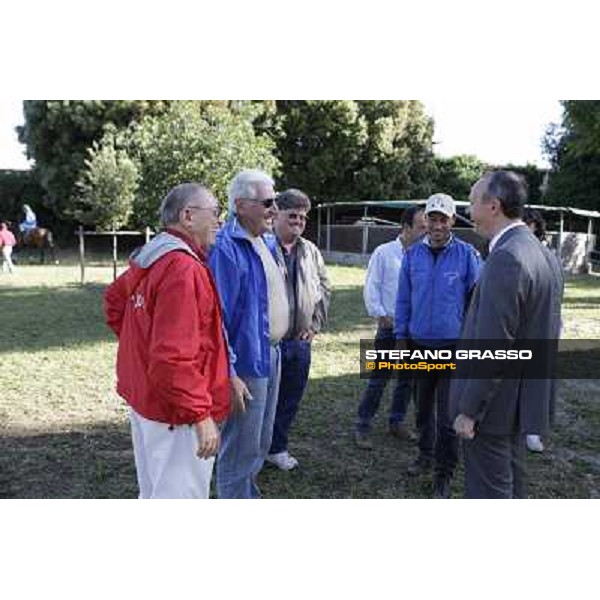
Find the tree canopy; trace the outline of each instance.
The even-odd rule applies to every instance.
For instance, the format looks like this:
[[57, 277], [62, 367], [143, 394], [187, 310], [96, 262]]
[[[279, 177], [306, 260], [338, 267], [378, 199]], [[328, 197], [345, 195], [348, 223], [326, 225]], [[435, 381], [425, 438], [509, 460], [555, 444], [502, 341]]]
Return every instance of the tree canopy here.
[[233, 110], [223, 104], [188, 102], [174, 103], [163, 115], [146, 117], [122, 134], [123, 142], [139, 165], [140, 181], [133, 212], [133, 222], [139, 226], [157, 223], [157, 213], [160, 202], [170, 188], [185, 181], [198, 181], [209, 187], [219, 200], [222, 207], [227, 206], [226, 193], [228, 182], [237, 171], [246, 168], [260, 168], [272, 174], [276, 173], [279, 163], [273, 155], [274, 143], [266, 136], [256, 134], [252, 124], [252, 118], [256, 113], [252, 105], [241, 106]]
[[554, 124], [548, 128], [544, 142], [546, 153], [552, 165], [547, 196], [549, 203], [561, 205], [569, 205], [596, 210], [600, 210], [600, 197], [598, 191], [600, 187], [600, 101], [563, 101], [563, 120], [561, 124]]
[[37, 179], [47, 192], [47, 207], [60, 217], [67, 216], [78, 193], [76, 184], [85, 168], [85, 161], [94, 141], [100, 141], [109, 125], [119, 130], [147, 115], [157, 115], [162, 113], [170, 106], [168, 101], [101, 101], [97, 100], [75, 101], [66, 100], [60, 101], [35, 100], [24, 102], [25, 125], [18, 128], [19, 141], [26, 145], [27, 156], [35, 161], [35, 172]]
[[435, 184], [435, 190], [449, 194], [457, 200], [467, 200], [473, 183], [479, 179], [489, 168], [487, 164], [472, 155], [459, 155], [450, 157], [436, 157], [435, 162], [436, 169]]
[[275, 117], [271, 117], [271, 134], [277, 145], [277, 153], [282, 165], [281, 187], [298, 186], [317, 201], [348, 200], [360, 200], [421, 197], [431, 191], [431, 179], [434, 172], [432, 148], [433, 122], [425, 113], [422, 103], [415, 101], [362, 101], [342, 100], [316, 101], [276, 101], [275, 106]]
[[[368, 100], [288, 100], [280, 101], [28, 101], [24, 103], [25, 125], [19, 129], [19, 138], [27, 147], [28, 157], [35, 159], [34, 178], [44, 188], [43, 205], [64, 223], [94, 221], [98, 227], [115, 224], [133, 226], [156, 225], [159, 202], [171, 187], [184, 181], [199, 181], [210, 187], [225, 206], [227, 184], [236, 171], [245, 168], [262, 168], [274, 176], [279, 190], [294, 186], [306, 192], [315, 202], [423, 198], [436, 191], [444, 191], [459, 199], [467, 199], [472, 184], [489, 166], [473, 156], [433, 157], [433, 123], [420, 101]], [[559, 134], [546, 139], [555, 164], [554, 193], [564, 199], [562, 187], [581, 192], [573, 198], [588, 197], [591, 191], [581, 179], [581, 169], [595, 169], [596, 131], [600, 128], [597, 102], [584, 107], [569, 102], [564, 125]], [[539, 202], [543, 173], [530, 164], [524, 167], [511, 167], [527, 176], [531, 202]]]
[[130, 159], [125, 151], [115, 146], [115, 133], [109, 130], [100, 143], [93, 141], [92, 148], [88, 150], [89, 158], [85, 163], [87, 168], [77, 183], [79, 190], [76, 209], [72, 213], [81, 222], [91, 224], [101, 229], [120, 228], [127, 224], [132, 212], [136, 193], [138, 188], [138, 169], [134, 161]]

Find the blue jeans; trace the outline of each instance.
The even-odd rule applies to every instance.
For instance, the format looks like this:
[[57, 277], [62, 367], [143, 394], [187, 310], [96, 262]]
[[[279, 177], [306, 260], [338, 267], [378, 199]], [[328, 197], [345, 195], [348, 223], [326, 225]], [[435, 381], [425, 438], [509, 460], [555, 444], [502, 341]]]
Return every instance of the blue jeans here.
[[[393, 372], [385, 371], [370, 377], [358, 408], [358, 418], [356, 426], [358, 432], [367, 433], [371, 427], [371, 422], [379, 407], [383, 393]], [[389, 424], [401, 423], [404, 421], [411, 392], [411, 379], [395, 375], [396, 381], [389, 417]], [[380, 350], [391, 350], [395, 348], [396, 341], [392, 328], [379, 327], [375, 339], [375, 349]]]
[[260, 498], [260, 492], [256, 480], [270, 447], [279, 389], [281, 363], [279, 346], [271, 347], [270, 368], [271, 375], [267, 378], [242, 377], [253, 398], [247, 402], [246, 412], [229, 416], [221, 432], [221, 445], [216, 463], [217, 493], [219, 498]]
[[288, 450], [288, 443], [289, 431], [296, 414], [307, 383], [311, 361], [311, 343], [305, 340], [290, 339], [281, 341], [281, 380], [270, 453], [274, 454]]

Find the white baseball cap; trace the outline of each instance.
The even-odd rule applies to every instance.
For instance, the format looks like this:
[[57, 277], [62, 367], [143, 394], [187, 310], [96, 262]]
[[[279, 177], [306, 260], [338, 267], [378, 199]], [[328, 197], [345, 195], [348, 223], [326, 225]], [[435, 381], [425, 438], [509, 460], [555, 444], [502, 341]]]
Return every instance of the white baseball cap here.
[[425, 213], [426, 214], [433, 212], [438, 212], [450, 217], [454, 216], [456, 213], [454, 200], [450, 195], [442, 193], [436, 193], [429, 197], [426, 204]]

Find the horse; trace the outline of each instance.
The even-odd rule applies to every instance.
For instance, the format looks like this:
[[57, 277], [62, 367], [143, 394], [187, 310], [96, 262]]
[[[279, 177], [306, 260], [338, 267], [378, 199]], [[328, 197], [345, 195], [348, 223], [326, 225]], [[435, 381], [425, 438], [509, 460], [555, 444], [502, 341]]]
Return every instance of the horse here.
[[44, 264], [46, 257], [46, 251], [49, 251], [53, 263], [57, 263], [56, 258], [53, 233], [50, 229], [41, 227], [35, 227], [35, 228], [22, 232], [17, 232], [16, 236], [17, 240], [17, 244], [29, 249], [37, 249], [40, 253], [40, 264]]

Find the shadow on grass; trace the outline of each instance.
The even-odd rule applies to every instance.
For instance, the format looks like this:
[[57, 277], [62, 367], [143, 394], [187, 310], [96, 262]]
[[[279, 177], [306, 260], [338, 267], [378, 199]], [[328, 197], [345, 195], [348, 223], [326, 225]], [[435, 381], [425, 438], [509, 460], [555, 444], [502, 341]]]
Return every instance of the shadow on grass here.
[[563, 306], [573, 308], [590, 309], [597, 310], [600, 304], [600, 295], [598, 296], [579, 296], [567, 297], [563, 299]]
[[[366, 382], [359, 379], [358, 374], [311, 379], [290, 436], [290, 452], [300, 461], [300, 468], [290, 472], [283, 472], [266, 465], [258, 481], [266, 498], [429, 498], [431, 482], [428, 478], [410, 478], [406, 476], [406, 469], [412, 459], [416, 457], [416, 446], [414, 442], [402, 442], [387, 434], [387, 418], [394, 381], [388, 385], [379, 410], [373, 422], [372, 436], [374, 447], [372, 451], [360, 449], [355, 445], [354, 436], [356, 413], [360, 396]], [[411, 402], [408, 417], [409, 425], [414, 432], [414, 409]]]
[[0, 339], [0, 353], [18, 351], [34, 351], [57, 347], [78, 345], [113, 339], [112, 334], [105, 324], [102, 309], [102, 295], [106, 286], [95, 284], [81, 286], [74, 284], [60, 287], [15, 287], [0, 289], [0, 304], [2, 308], [2, 323]]
[[134, 462], [128, 426], [106, 425], [83, 430], [25, 435], [6, 435], [0, 438], [0, 498], [135, 498], [137, 494]]
[[[374, 450], [358, 449], [354, 442], [354, 429], [358, 402], [366, 382], [359, 379], [357, 373], [340, 376], [311, 379], [290, 436], [290, 452], [300, 461], [300, 468], [286, 473], [267, 465], [258, 478], [264, 498], [430, 498], [432, 481], [430, 476], [413, 478], [406, 475], [406, 468], [417, 454], [416, 442], [402, 442], [387, 434], [387, 419], [393, 382], [388, 385], [380, 409], [373, 422], [372, 435]], [[128, 424], [124, 422], [93, 426], [75, 431], [40, 432], [28, 434], [13, 433], [0, 437], [0, 498], [134, 498], [137, 494], [134, 462]], [[536, 498], [587, 498], [600, 496], [600, 460], [597, 422], [600, 412], [594, 400], [579, 398], [560, 409], [563, 417], [552, 437], [546, 440], [547, 450], [541, 455], [529, 455], [530, 496]], [[460, 464], [453, 485], [453, 497], [460, 498], [463, 493], [462, 468]], [[414, 434], [414, 405], [411, 401], [407, 418], [408, 427]]]
[[[265, 467], [258, 480], [266, 498], [430, 498], [432, 481], [429, 476], [413, 478], [407, 475], [406, 468], [418, 453], [416, 441], [403, 443], [387, 434], [387, 419], [394, 382], [388, 384], [379, 410], [373, 422], [372, 436], [374, 449], [369, 451], [357, 448], [354, 442], [354, 430], [358, 403], [366, 382], [353, 375], [311, 379], [290, 436], [290, 452], [300, 461], [300, 468], [290, 472], [282, 472], [271, 466]], [[583, 460], [591, 447], [600, 449], [598, 429], [594, 426], [575, 432], [570, 421], [559, 423], [550, 438], [546, 439], [547, 451], [541, 455], [529, 455], [527, 460], [530, 476], [529, 495], [533, 498], [587, 498], [600, 496], [600, 469], [591, 461]], [[461, 458], [454, 480], [452, 494], [455, 499], [463, 497], [463, 475]], [[407, 418], [407, 426], [416, 435], [414, 401], [410, 402]], [[600, 419], [600, 408], [591, 399], [587, 409]], [[570, 404], [566, 407], [571, 414], [581, 415], [581, 407]], [[596, 421], [588, 415], [586, 421], [592, 424]]]
[[578, 274], [566, 274], [565, 284], [567, 289], [572, 288], [583, 288], [598, 289], [600, 286], [600, 278], [598, 275]]

